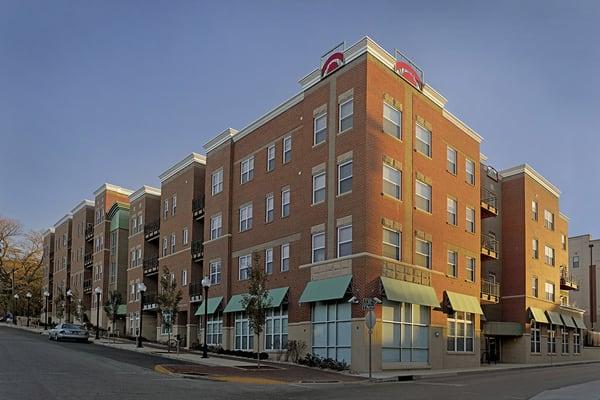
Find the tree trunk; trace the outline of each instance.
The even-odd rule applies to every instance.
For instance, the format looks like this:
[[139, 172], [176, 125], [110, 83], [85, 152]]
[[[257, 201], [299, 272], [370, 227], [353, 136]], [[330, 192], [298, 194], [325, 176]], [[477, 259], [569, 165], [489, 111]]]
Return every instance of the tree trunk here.
[[260, 369], [260, 333], [258, 333], [257, 335], [258, 337], [257, 350], [257, 369]]

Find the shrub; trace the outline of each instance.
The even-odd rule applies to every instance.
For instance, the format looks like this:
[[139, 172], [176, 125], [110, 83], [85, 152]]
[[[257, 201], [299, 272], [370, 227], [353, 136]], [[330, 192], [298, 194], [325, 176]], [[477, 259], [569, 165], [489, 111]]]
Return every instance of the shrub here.
[[[241, 357], [253, 359], [257, 358], [257, 352], [238, 350], [230, 350], [224, 349], [219, 346], [209, 346], [208, 350], [215, 353], [224, 355], [228, 355]], [[268, 359], [269, 357], [268, 353], [264, 352], [260, 352], [260, 359], [263, 360]]]
[[307, 347], [305, 342], [300, 340], [289, 340], [286, 347], [288, 355], [293, 363], [298, 363], [300, 355], [304, 353]]
[[324, 369], [329, 369], [338, 371], [342, 371], [348, 369], [349, 367], [347, 363], [343, 361], [338, 361], [334, 359], [330, 358], [321, 358], [320, 356], [309, 353], [303, 358], [298, 360], [298, 364], [305, 365], [311, 367], [318, 367]]

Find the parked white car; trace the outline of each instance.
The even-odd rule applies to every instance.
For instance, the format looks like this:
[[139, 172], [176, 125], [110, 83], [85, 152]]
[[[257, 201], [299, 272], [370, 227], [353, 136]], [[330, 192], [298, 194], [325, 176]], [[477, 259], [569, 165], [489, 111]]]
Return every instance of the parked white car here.
[[49, 340], [57, 340], [55, 341], [65, 340], [82, 341], [87, 342], [89, 338], [89, 332], [83, 326], [69, 323], [61, 323], [54, 328], [49, 331]]

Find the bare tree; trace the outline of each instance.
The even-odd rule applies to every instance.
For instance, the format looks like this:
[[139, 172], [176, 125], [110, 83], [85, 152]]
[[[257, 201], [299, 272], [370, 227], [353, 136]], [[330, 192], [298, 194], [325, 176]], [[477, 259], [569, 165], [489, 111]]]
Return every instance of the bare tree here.
[[118, 308], [122, 301], [122, 297], [120, 292], [116, 291], [110, 291], [108, 298], [103, 307], [105, 312], [108, 317], [112, 322], [112, 332], [114, 337], [116, 335], [115, 331], [116, 321], [118, 314]]

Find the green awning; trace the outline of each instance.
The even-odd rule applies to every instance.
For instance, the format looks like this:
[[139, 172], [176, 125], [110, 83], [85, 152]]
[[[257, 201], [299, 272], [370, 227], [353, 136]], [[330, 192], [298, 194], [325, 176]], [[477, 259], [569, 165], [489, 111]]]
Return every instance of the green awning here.
[[577, 328], [582, 329], [587, 329], [582, 316], [574, 316], [573, 319], [575, 323]]
[[208, 302], [206, 306], [204, 300], [198, 308], [195, 314], [195, 316], [201, 316], [205, 315], [205, 308], [207, 305], [208, 311], [208, 315], [213, 315], [221, 303], [224, 297], [220, 296], [218, 297], [208, 298]]
[[308, 282], [300, 298], [299, 302], [302, 303], [335, 300], [343, 298], [347, 290], [352, 278], [351, 274], [342, 276]]
[[439, 307], [440, 304], [433, 288], [432, 287], [385, 277], [380, 278], [384, 288], [386, 298], [391, 301], [435, 307]]
[[240, 312], [245, 311], [245, 307], [244, 307], [242, 302], [244, 297], [244, 294], [239, 294], [231, 297], [231, 298], [227, 304], [223, 312], [225, 313]]
[[117, 308], [117, 312], [116, 315], [127, 315], [127, 305], [123, 304], [119, 304]]
[[480, 305], [479, 301], [476, 297], [462, 294], [456, 293], [449, 291], [444, 291], [447, 298], [453, 311], [459, 311], [472, 313], [476, 314], [483, 315], [483, 312]]
[[546, 313], [548, 317], [551, 324], [561, 326], [563, 325], [560, 315], [558, 312], [550, 311], [546, 311]]
[[484, 323], [483, 327], [483, 331], [484, 335], [489, 336], [523, 336], [523, 327], [521, 324], [514, 322], [510, 322], [492, 321]]
[[269, 289], [267, 298], [270, 304], [270, 307], [279, 307], [283, 301], [289, 289], [289, 287], [281, 287], [283, 288], [279, 288]]
[[548, 324], [549, 320], [541, 309], [533, 307], [529, 307], [529, 311], [533, 319], [534, 320], [538, 323]]
[[577, 327], [572, 317], [566, 314], [562, 314], [562, 312], [560, 315], [564, 325], [570, 328], [577, 328]]

